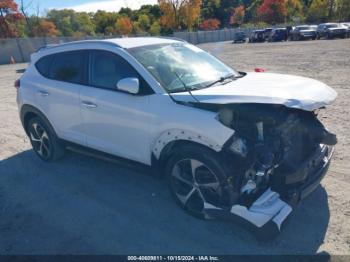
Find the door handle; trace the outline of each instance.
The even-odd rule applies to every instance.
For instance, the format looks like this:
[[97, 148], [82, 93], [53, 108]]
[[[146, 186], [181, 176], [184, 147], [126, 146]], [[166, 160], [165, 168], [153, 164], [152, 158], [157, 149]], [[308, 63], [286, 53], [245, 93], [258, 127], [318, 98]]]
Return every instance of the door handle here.
[[97, 105], [91, 102], [87, 101], [83, 101], [82, 104], [84, 106], [87, 108], [96, 108], [97, 106]]
[[44, 91], [40, 90], [42, 91], [38, 91], [38, 94], [43, 97], [46, 97], [50, 94], [48, 92]]

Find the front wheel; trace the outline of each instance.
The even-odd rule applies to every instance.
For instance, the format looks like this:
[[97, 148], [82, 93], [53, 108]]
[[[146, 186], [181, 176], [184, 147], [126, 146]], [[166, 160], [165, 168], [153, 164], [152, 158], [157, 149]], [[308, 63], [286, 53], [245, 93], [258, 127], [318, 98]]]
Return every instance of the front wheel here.
[[169, 186], [172, 194], [177, 204], [193, 216], [203, 219], [211, 219], [205, 210], [205, 203], [222, 207], [228, 207], [232, 198], [233, 191], [228, 185], [228, 173], [218, 154], [211, 150], [201, 146], [188, 145], [177, 148], [168, 161], [166, 167], [166, 173]]
[[28, 123], [27, 128], [27, 132], [33, 149], [36, 154], [44, 161], [50, 162], [56, 160], [60, 158], [64, 155], [64, 147], [55, 134], [49, 127], [42, 119], [38, 117], [33, 117]]

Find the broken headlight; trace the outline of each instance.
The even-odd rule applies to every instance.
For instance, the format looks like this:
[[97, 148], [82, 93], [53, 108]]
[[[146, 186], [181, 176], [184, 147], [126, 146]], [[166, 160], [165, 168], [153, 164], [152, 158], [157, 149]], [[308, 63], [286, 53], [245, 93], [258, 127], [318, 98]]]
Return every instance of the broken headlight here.
[[245, 139], [239, 137], [234, 135], [232, 142], [229, 147], [229, 149], [230, 151], [243, 157], [246, 157], [248, 152], [246, 141]]

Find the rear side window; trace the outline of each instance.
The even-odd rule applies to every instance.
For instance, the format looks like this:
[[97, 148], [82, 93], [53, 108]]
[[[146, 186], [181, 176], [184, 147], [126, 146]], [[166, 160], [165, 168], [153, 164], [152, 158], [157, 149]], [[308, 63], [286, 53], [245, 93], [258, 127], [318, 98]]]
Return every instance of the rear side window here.
[[52, 60], [53, 56], [51, 55], [41, 58], [36, 64], [35, 63], [36, 68], [40, 74], [44, 76], [45, 77], [49, 77], [49, 70]]
[[68, 82], [73, 83], [82, 84], [84, 75], [85, 65], [84, 52], [80, 51], [74, 51], [72, 52], [68, 52], [60, 53], [53, 55], [51, 66], [49, 70], [49, 75], [48, 73], [49, 78], [60, 81]]

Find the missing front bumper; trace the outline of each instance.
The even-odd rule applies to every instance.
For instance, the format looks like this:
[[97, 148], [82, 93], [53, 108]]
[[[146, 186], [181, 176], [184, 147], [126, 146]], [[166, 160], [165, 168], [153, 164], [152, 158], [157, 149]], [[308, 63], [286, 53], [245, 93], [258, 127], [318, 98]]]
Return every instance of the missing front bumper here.
[[249, 228], [254, 230], [259, 238], [272, 238], [279, 233], [283, 224], [292, 211], [292, 207], [281, 199], [278, 193], [268, 189], [248, 208], [246, 206], [238, 205], [233, 205], [230, 210], [225, 210], [214, 206], [208, 203], [205, 203], [204, 208], [206, 213], [211, 217], [222, 218], [232, 220], [246, 224]]

